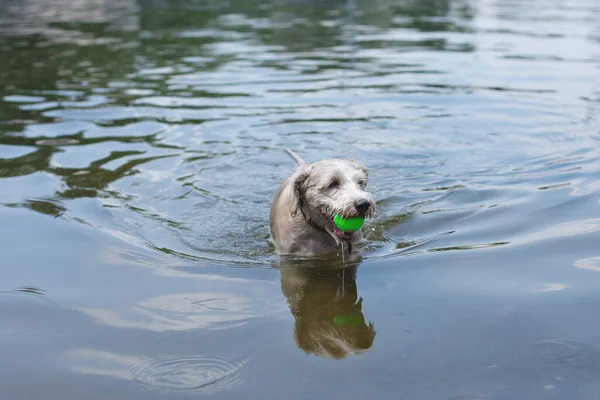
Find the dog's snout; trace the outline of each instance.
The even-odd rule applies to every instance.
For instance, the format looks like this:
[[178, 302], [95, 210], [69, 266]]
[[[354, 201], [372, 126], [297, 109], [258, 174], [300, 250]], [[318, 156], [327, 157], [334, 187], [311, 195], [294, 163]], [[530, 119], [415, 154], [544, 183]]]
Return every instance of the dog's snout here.
[[369, 201], [364, 199], [359, 199], [361, 200], [356, 201], [354, 205], [359, 214], [364, 215], [369, 209], [371, 205]]

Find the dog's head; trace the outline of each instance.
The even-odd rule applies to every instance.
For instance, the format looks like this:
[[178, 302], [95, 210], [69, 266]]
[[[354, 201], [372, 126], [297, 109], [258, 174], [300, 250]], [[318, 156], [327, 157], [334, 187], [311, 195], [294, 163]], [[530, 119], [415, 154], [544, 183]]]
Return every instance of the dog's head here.
[[350, 242], [355, 232], [351, 231], [341, 232], [332, 220], [337, 213], [343, 218], [350, 218], [360, 216], [368, 218], [373, 216], [375, 212], [375, 204], [372, 194], [366, 191], [368, 180], [369, 170], [357, 161], [350, 159], [326, 159], [310, 164], [302, 165], [294, 177], [294, 190], [297, 200], [294, 212], [303, 212], [305, 217], [313, 224], [325, 230], [338, 242]]

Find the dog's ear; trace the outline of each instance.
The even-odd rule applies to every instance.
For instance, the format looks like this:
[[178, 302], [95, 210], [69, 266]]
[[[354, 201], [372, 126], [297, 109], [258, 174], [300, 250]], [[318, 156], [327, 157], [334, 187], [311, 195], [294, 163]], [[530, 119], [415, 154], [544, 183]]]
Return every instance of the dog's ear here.
[[355, 167], [360, 170], [368, 177], [369, 175], [369, 169], [365, 166], [359, 162], [355, 161]]
[[291, 215], [295, 216], [299, 210], [301, 198], [303, 198], [306, 191], [307, 190], [308, 178], [310, 174], [310, 167], [306, 165], [301, 167], [295, 174], [293, 177], [293, 199], [291, 203]]

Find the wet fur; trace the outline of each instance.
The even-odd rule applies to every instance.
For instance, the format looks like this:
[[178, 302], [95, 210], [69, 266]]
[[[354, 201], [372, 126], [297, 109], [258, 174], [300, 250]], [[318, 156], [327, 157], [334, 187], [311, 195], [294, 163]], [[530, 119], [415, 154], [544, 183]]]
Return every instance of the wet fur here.
[[[369, 170], [362, 164], [352, 159], [325, 159], [310, 164], [305, 162], [293, 152], [285, 150], [298, 164], [298, 169], [283, 181], [275, 195], [270, 210], [270, 225], [272, 237], [277, 251], [284, 254], [310, 255], [341, 250], [342, 243], [333, 231], [329, 220], [336, 212], [346, 218], [355, 217], [358, 213], [354, 205], [358, 199], [368, 200], [370, 207], [364, 217], [371, 217], [375, 211], [374, 197], [364, 189], [368, 179]], [[362, 241], [362, 229], [355, 233], [350, 242], [353, 247]], [[333, 180], [339, 181], [339, 188], [334, 189], [328, 188]]]

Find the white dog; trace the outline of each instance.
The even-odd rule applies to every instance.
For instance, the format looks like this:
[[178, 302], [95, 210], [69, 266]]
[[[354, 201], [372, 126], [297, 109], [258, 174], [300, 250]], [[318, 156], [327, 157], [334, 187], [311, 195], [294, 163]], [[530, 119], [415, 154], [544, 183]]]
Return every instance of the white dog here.
[[345, 219], [358, 216], [373, 217], [375, 210], [373, 195], [365, 191], [368, 177], [368, 169], [356, 161], [349, 159], [327, 159], [308, 164], [290, 150], [285, 150], [299, 165], [298, 170], [284, 181], [279, 188], [273, 200], [270, 211], [270, 226], [276, 249], [280, 253], [301, 255], [305, 256], [334, 251], [344, 244], [348, 246], [348, 251], [352, 253], [352, 246], [362, 241], [362, 228], [357, 231], [340, 231], [333, 221], [334, 215], [338, 214]]

